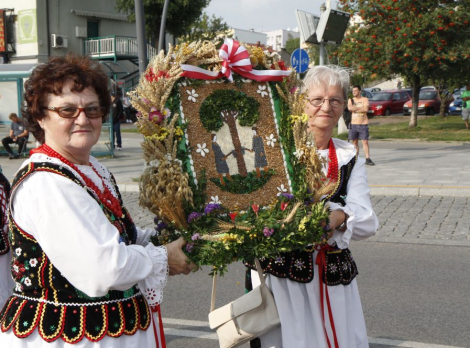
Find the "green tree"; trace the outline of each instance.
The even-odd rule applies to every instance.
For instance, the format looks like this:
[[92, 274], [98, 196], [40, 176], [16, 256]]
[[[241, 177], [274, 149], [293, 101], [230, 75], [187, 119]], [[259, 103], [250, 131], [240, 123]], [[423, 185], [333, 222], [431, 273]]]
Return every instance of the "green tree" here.
[[[166, 31], [175, 37], [179, 37], [188, 34], [192, 26], [201, 16], [203, 11], [209, 4], [211, 0], [172, 0], [169, 3], [166, 21]], [[165, 0], [143, 0], [147, 37], [150, 38], [153, 45], [157, 47], [161, 21], [161, 17]], [[129, 14], [129, 20], [135, 21], [135, 5], [134, 0], [116, 0], [116, 9], [123, 13]]]
[[458, 75], [465, 80], [470, 76], [470, 28], [468, 14], [470, 10], [470, 1], [463, 0], [340, 0], [340, 9], [362, 17], [363, 23], [351, 27], [342, 45], [336, 54], [341, 64], [357, 68], [360, 72], [364, 71], [370, 74], [371, 78], [378, 77], [391, 77], [398, 74], [410, 82], [413, 88], [413, 107], [409, 124], [411, 128], [417, 126], [417, 112], [420, 88], [423, 83], [433, 78], [437, 80], [446, 76], [453, 79]]
[[259, 118], [259, 103], [253, 98], [242, 92], [231, 90], [217, 90], [207, 97], [202, 104], [199, 112], [202, 124], [209, 131], [217, 132], [222, 127], [225, 122], [228, 126], [234, 147], [234, 153], [237, 163], [239, 174], [244, 177], [248, 175], [244, 158], [245, 149], [242, 147], [236, 124], [237, 119], [241, 127], [253, 126]]
[[289, 37], [286, 41], [285, 49], [288, 54], [292, 54], [296, 49], [300, 48], [300, 38], [293, 38], [289, 33]]
[[207, 40], [211, 41], [215, 40], [218, 36], [225, 36], [230, 29], [226, 22], [224, 22], [222, 17], [217, 17], [213, 14], [211, 18], [204, 12], [194, 23], [189, 29], [189, 32], [184, 35], [179, 37], [178, 40], [184, 42], [190, 42], [200, 40]]

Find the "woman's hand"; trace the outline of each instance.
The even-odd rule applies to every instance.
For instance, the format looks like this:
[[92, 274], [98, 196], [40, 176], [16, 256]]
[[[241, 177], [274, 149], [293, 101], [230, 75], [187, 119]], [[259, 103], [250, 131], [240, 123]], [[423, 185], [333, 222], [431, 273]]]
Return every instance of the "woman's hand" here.
[[346, 215], [342, 210], [333, 210], [330, 214], [329, 220], [330, 231], [328, 234], [328, 239], [332, 237], [333, 235], [334, 230], [338, 230], [339, 232], [343, 232], [347, 229], [346, 228], [342, 229], [338, 229], [339, 225], [340, 226], [347, 221], [348, 217], [347, 213]]
[[186, 275], [190, 273], [193, 269], [197, 268], [195, 264], [189, 261], [189, 260], [182, 250], [186, 243], [181, 236], [179, 239], [170, 243], [165, 246], [167, 250], [168, 258], [168, 263], [170, 271], [169, 272], [170, 275], [178, 275], [182, 273]]

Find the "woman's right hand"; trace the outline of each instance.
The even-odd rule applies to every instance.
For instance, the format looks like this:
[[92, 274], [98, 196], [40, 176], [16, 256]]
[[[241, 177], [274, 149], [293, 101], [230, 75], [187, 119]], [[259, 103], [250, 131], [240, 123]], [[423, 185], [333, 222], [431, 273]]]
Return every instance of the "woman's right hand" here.
[[165, 246], [167, 250], [168, 257], [169, 273], [171, 275], [178, 275], [182, 273], [186, 275], [196, 268], [195, 264], [189, 261], [189, 260], [182, 250], [186, 243], [182, 237], [166, 245]]

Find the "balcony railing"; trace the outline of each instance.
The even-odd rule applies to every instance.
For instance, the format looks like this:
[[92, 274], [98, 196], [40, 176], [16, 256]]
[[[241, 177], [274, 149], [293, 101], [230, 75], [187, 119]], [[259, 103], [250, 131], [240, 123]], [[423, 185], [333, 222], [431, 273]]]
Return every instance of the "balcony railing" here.
[[[105, 37], [98, 37], [85, 40], [85, 54], [90, 56], [93, 58], [116, 58], [120, 57], [127, 58], [136, 58], [138, 55], [138, 48], [137, 39], [134, 37], [112, 36], [107, 36]], [[157, 50], [153, 47], [147, 44], [147, 56], [149, 60], [157, 54]]]

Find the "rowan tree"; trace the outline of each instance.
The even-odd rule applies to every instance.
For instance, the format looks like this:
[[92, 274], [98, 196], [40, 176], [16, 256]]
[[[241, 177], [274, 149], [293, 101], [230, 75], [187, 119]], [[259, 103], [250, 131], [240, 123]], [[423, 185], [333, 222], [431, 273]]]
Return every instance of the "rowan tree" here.
[[470, 1], [464, 0], [339, 0], [341, 10], [356, 14], [362, 18], [362, 23], [350, 27], [342, 46], [335, 54], [342, 65], [356, 68], [360, 71], [369, 73], [373, 77], [390, 77], [401, 74], [413, 86], [413, 107], [409, 124], [411, 128], [417, 126], [417, 111], [420, 86], [430, 80], [438, 81], [462, 79], [462, 84], [470, 78], [470, 27], [468, 13], [470, 13]]

